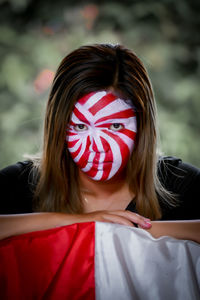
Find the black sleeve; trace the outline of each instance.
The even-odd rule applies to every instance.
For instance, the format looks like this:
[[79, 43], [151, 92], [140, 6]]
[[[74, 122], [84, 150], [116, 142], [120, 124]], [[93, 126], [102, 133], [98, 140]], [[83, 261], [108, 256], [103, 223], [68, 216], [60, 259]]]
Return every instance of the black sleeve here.
[[176, 207], [171, 206], [161, 203], [162, 212], [163, 212], [162, 220], [179, 220], [200, 219], [200, 169], [197, 168], [187, 163], [183, 163], [181, 159], [176, 158], [172, 157], [165, 157], [160, 161], [160, 165], [158, 170], [158, 174], [162, 183], [166, 189], [177, 195], [177, 203]]
[[13, 165], [9, 166], [5, 168], [0, 171], [0, 189], [1, 193], [0, 202], [0, 214], [10, 214], [27, 213], [31, 213], [32, 209], [33, 191], [31, 183], [29, 183], [30, 177], [30, 172], [32, 163], [27, 161], [28, 162], [19, 162]]

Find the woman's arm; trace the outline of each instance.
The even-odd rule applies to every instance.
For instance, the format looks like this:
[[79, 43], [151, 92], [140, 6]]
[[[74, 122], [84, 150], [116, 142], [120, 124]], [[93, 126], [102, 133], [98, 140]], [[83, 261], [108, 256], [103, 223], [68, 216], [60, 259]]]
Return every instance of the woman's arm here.
[[153, 221], [151, 222], [152, 226], [150, 229], [146, 229], [153, 237], [158, 238], [162, 236], [168, 236], [184, 240], [191, 240], [200, 243], [200, 220], [185, 220], [181, 221]]
[[128, 211], [120, 211], [97, 211], [89, 213], [79, 214], [53, 213], [34, 213], [24, 214], [4, 215], [0, 215], [0, 239], [3, 239], [12, 236], [26, 233], [34, 231], [44, 230], [57, 227], [62, 226], [68, 225], [76, 223], [97, 221], [101, 222], [105, 222], [116, 223], [129, 226], [134, 226], [133, 223], [138, 224], [142, 228], [149, 228], [151, 225], [150, 220], [143, 217], [135, 213]]
[[34, 213], [28, 214], [6, 215], [0, 215], [0, 240], [15, 235], [17, 235], [34, 231], [44, 230], [61, 226], [84, 222], [90, 222], [94, 221], [116, 223], [128, 226], [134, 226], [133, 223], [138, 224], [140, 228], [147, 230], [153, 237], [158, 238], [162, 236], [169, 236], [180, 239], [192, 240], [200, 244], [200, 220], [182, 221], [152, 221], [150, 225], [149, 220], [137, 214], [127, 211], [97, 211], [97, 212], [82, 214], [49, 213]]
[[73, 223], [73, 219], [70, 215], [66, 218], [65, 214], [57, 213], [29, 213], [27, 214], [20, 214], [4, 215], [0, 215], [0, 239], [3, 239], [12, 236], [40, 230], [44, 230], [64, 225], [69, 225]]

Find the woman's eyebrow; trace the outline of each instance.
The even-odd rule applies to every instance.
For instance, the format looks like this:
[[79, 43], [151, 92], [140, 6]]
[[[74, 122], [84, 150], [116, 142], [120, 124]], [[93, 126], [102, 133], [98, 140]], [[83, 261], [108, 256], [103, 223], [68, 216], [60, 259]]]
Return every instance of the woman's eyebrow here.
[[96, 121], [95, 124], [98, 123], [108, 120], [119, 119], [123, 119], [132, 117], [136, 116], [135, 112], [131, 109], [128, 109], [112, 114], [109, 115], [101, 118]]
[[114, 122], [102, 122], [101, 124], [97, 124], [96, 127], [103, 127], [112, 125], [118, 123], [116, 124], [121, 124], [124, 122], [116, 121]]

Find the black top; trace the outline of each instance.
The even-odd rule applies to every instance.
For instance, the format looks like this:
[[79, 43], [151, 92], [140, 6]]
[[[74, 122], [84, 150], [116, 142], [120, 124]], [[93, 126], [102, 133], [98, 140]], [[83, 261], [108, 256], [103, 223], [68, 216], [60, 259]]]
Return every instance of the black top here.
[[[174, 157], [162, 157], [158, 163], [158, 175], [162, 183], [166, 189], [176, 194], [180, 204], [176, 207], [164, 205], [161, 199], [159, 199], [162, 211], [162, 220], [200, 219], [200, 174], [200, 169], [197, 168], [189, 164], [183, 163], [182, 160]], [[28, 161], [20, 162], [5, 168], [0, 171], [0, 189], [1, 193], [0, 208], [0, 214], [8, 214], [29, 213], [33, 212], [32, 204], [33, 200], [33, 193], [34, 187], [31, 181], [31, 174], [32, 162]], [[128, 205], [127, 210], [135, 212], [135, 206], [133, 202]]]

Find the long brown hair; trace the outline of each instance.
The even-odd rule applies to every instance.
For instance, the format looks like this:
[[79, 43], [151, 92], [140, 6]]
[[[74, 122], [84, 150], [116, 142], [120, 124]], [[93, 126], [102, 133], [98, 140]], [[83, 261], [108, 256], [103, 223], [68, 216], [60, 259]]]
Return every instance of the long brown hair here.
[[156, 110], [152, 87], [146, 71], [140, 59], [131, 51], [120, 45], [102, 44], [93, 44], [95, 45], [84, 46], [72, 52], [63, 59], [56, 73], [47, 105], [44, 129], [44, 136], [43, 151], [39, 167], [39, 180], [36, 188], [37, 210], [42, 211], [56, 211], [72, 213], [79, 213], [83, 212], [83, 208], [78, 181], [77, 169], [68, 152], [65, 141], [66, 131], [66, 127], [69, 122], [74, 103], [81, 97], [90, 92], [111, 89], [122, 94], [126, 98], [131, 100], [136, 110], [137, 118], [137, 135], [134, 150], [128, 164], [127, 171], [127, 179], [131, 190], [134, 189], [136, 206], [138, 213], [152, 219], [157, 219], [161, 217], [161, 212], [158, 200], [158, 195], [165, 199], [169, 199], [170, 195], [162, 186], [157, 176], [157, 154], [156, 156], [157, 142]]

